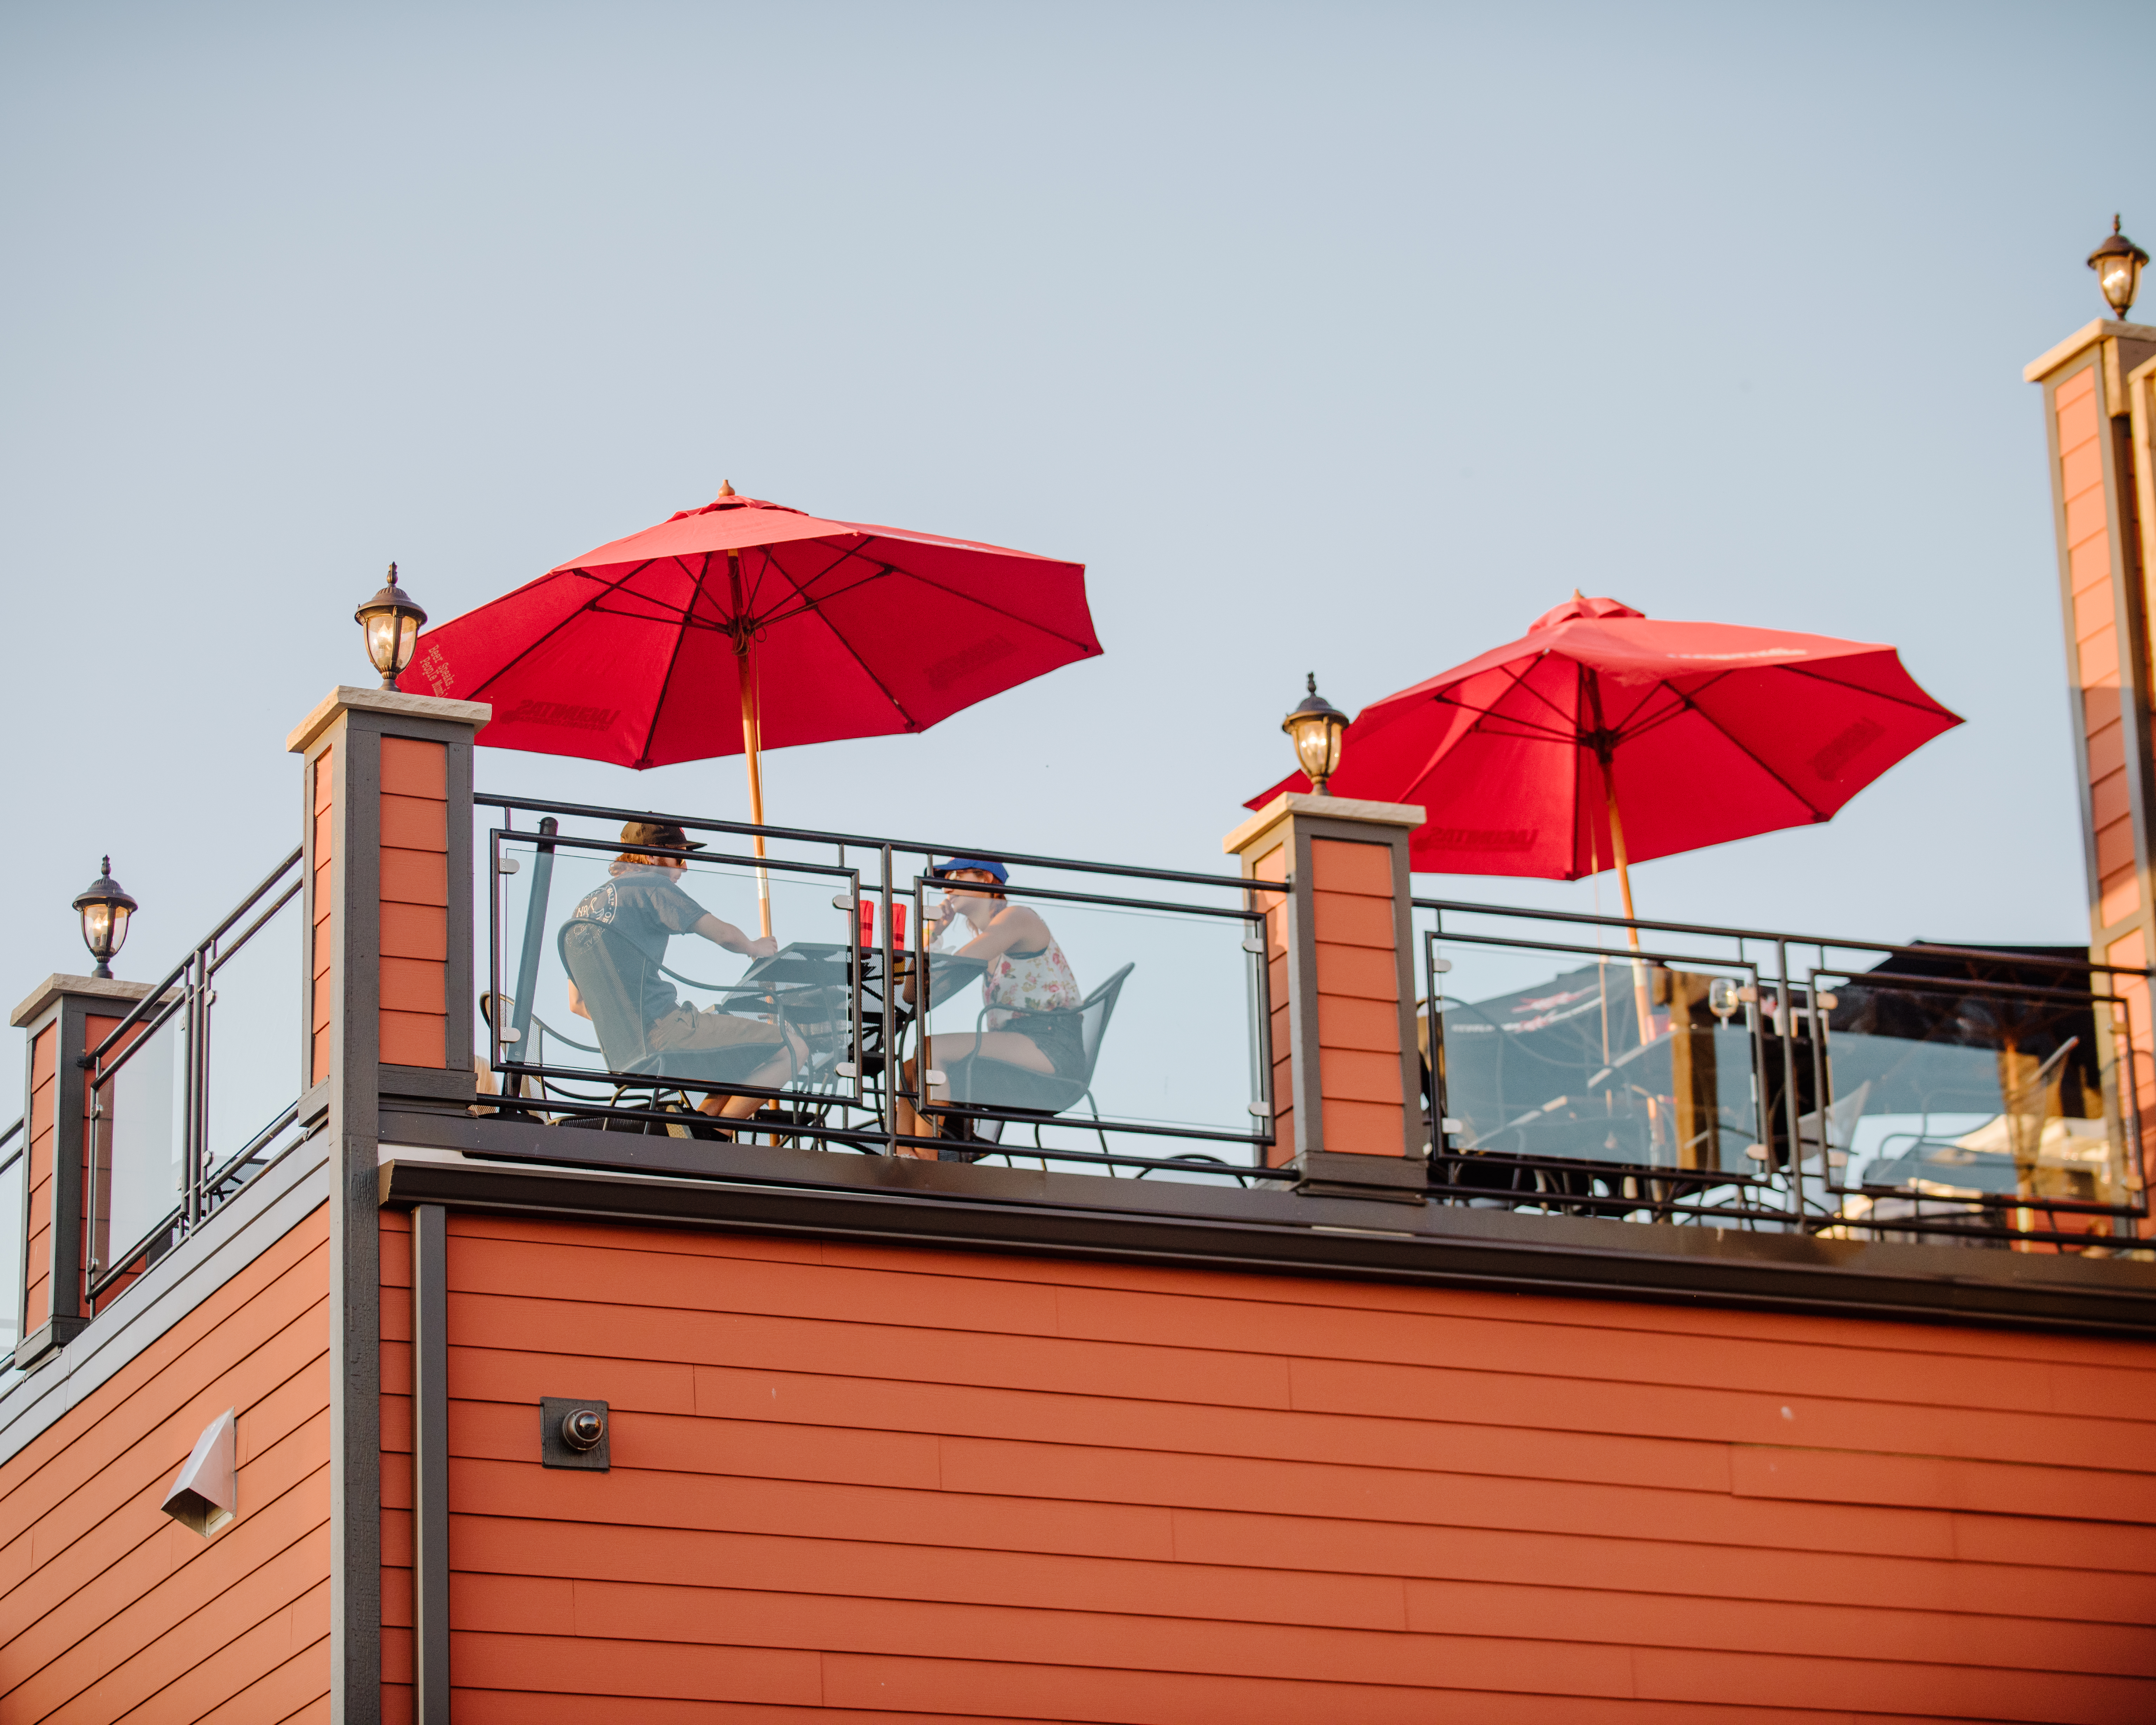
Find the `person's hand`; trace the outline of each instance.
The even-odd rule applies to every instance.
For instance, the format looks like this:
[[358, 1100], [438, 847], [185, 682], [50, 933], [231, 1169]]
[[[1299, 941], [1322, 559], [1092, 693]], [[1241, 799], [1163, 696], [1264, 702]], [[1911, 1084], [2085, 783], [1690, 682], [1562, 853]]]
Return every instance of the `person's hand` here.
[[752, 958], [759, 958], [776, 954], [780, 946], [774, 936], [762, 936], [750, 941], [746, 947], [747, 954]]

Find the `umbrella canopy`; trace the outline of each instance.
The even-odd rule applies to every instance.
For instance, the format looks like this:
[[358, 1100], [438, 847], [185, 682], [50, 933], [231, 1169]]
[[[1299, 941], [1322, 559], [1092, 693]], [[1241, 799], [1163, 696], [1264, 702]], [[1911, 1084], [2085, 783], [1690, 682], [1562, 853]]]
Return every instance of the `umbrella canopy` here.
[[[1924, 742], [1963, 721], [1918, 687], [1890, 646], [1719, 624], [1654, 620], [1614, 599], [1575, 597], [1535, 621], [1525, 637], [1371, 705], [1348, 727], [1332, 794], [1424, 805], [1429, 819], [1411, 838], [1412, 866], [1424, 871], [1573, 879], [1609, 867], [1830, 818], [1858, 791]], [[1250, 803], [1310, 785], [1296, 773]]]
[[495, 712], [480, 740], [492, 747], [587, 757], [641, 768], [778, 746], [923, 730], [966, 707], [1062, 665], [1101, 653], [1085, 598], [1083, 566], [978, 542], [818, 516], [732, 493], [729, 485], [715, 502], [572, 559], [516, 590], [424, 634], [406, 684], [439, 696], [490, 701]]

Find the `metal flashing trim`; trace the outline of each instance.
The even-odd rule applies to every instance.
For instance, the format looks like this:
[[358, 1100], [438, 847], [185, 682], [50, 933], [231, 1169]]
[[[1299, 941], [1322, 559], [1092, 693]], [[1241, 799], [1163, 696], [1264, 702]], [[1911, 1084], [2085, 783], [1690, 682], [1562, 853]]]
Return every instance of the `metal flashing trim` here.
[[0, 1391], [0, 1466], [71, 1410], [321, 1206], [328, 1197], [326, 1143], [320, 1135], [296, 1144], [234, 1196], [207, 1225], [148, 1268], [109, 1311], [98, 1316], [76, 1340], [41, 1368]]
[[1302, 1176], [1294, 1190], [1301, 1196], [1360, 1198], [1394, 1203], [1424, 1204], [1429, 1184], [1429, 1166], [1424, 1159], [1365, 1153], [1343, 1153], [1314, 1150], [1303, 1152], [1289, 1164]]
[[[1134, 1181], [622, 1136], [623, 1172], [440, 1158], [388, 1160], [378, 1171], [381, 1202], [666, 1225], [715, 1225], [747, 1231], [1479, 1288], [1498, 1291], [2156, 1337], [2156, 1265], [1938, 1246], [1889, 1245], [1695, 1228], [1306, 1197], [1282, 1192]], [[609, 1147], [589, 1144], [549, 1156], [550, 1128], [444, 1117], [385, 1118], [385, 1140], [493, 1139], [495, 1153], [531, 1163], [587, 1161]]]
[[343, 711], [359, 711], [419, 719], [443, 720], [482, 727], [491, 720], [491, 705], [351, 685], [341, 685], [332, 690], [287, 737], [287, 752], [305, 753]]

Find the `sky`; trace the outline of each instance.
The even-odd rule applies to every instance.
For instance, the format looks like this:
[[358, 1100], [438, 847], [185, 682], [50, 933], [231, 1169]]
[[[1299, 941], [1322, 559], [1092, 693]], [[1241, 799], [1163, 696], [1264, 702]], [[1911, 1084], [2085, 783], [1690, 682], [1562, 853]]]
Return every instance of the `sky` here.
[[[1350, 711], [1507, 639], [1577, 587], [1646, 611], [1893, 643], [1919, 682], [1969, 721], [1897, 767], [1827, 824], [1640, 866], [1642, 914], [1890, 939], [2075, 942], [2087, 927], [2041, 415], [2021, 365], [2103, 311], [2084, 257], [2121, 211], [2129, 235], [2156, 235], [2153, 160], [2067, 101], [2061, 57], [2132, 67], [2156, 54], [2156, 11], [2144, 6], [725, 5], [0, 5], [0, 530], [9, 634], [0, 988], [89, 968], [69, 905], [105, 854], [141, 908], [119, 974], [154, 978], [300, 837], [300, 778], [285, 735], [336, 684], [372, 681], [351, 614], [392, 561], [437, 621], [732, 485], [752, 495], [1082, 561], [1104, 652], [914, 736], [773, 752], [765, 773], [773, 821], [1211, 870], [1243, 803], [1292, 764], [1277, 725], [1310, 671]], [[481, 748], [482, 788], [745, 819], [737, 757], [649, 772]], [[1614, 906], [1609, 885], [1420, 877], [1429, 892], [1513, 903]]]

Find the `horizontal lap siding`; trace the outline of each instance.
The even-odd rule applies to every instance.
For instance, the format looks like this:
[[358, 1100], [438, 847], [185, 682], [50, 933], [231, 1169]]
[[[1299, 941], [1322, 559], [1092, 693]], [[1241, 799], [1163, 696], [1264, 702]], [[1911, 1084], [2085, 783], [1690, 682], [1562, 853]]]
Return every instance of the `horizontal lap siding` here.
[[381, 1060], [387, 1064], [441, 1069], [446, 1063], [446, 989], [448, 943], [448, 870], [447, 747], [441, 743], [386, 736], [381, 742], [380, 906], [382, 950], [379, 1019]]
[[[452, 1622], [459, 1718], [772, 1718], [806, 1707], [877, 1717], [1171, 1721], [1983, 1718], [2125, 1720], [2156, 1709], [2156, 1351], [2124, 1343], [1346, 1285], [452, 1216], [449, 1256]], [[385, 1545], [392, 1565], [408, 1564], [408, 1313], [396, 1224], [384, 1240]], [[610, 1474], [541, 1469], [536, 1404], [543, 1394], [605, 1397], [614, 1409]], [[408, 1582], [384, 1589], [408, 1678]]]
[[57, 1090], [54, 1053], [59, 1030], [56, 1022], [38, 1033], [32, 1044], [26, 1173], [28, 1208], [24, 1265], [26, 1284], [22, 1337], [32, 1335], [51, 1317], [51, 1237], [56, 1130], [55, 1099]]
[[329, 1075], [333, 1002], [334, 915], [334, 781], [331, 750], [325, 749], [316, 757], [313, 764], [310, 858], [312, 919], [311, 959], [310, 1052], [310, 1084], [322, 1082]]
[[1328, 1150], [1400, 1155], [1403, 1147], [1403, 1089], [1393, 851], [1389, 845], [1321, 839], [1312, 841], [1312, 911], [1316, 946], [1320, 1090], [1324, 1113], [1324, 1144]]
[[[316, 1211], [0, 1468], [0, 1720], [110, 1721], [122, 1717], [280, 1721], [328, 1692], [329, 1553], [328, 1277], [326, 1211]], [[207, 1542], [169, 1519], [157, 1507], [202, 1430], [228, 1407], [238, 1409], [239, 1517]]]
[[2129, 916], [2139, 904], [2118, 693], [2123, 634], [2117, 614], [2112, 581], [2112, 553], [2100, 444], [2102, 431], [2095, 395], [2095, 371], [2092, 366], [2061, 388], [2054, 398], [2060, 454], [2060, 480], [2071, 586], [2071, 623], [2079, 683], [2083, 695], [2097, 873], [2106, 916]]

